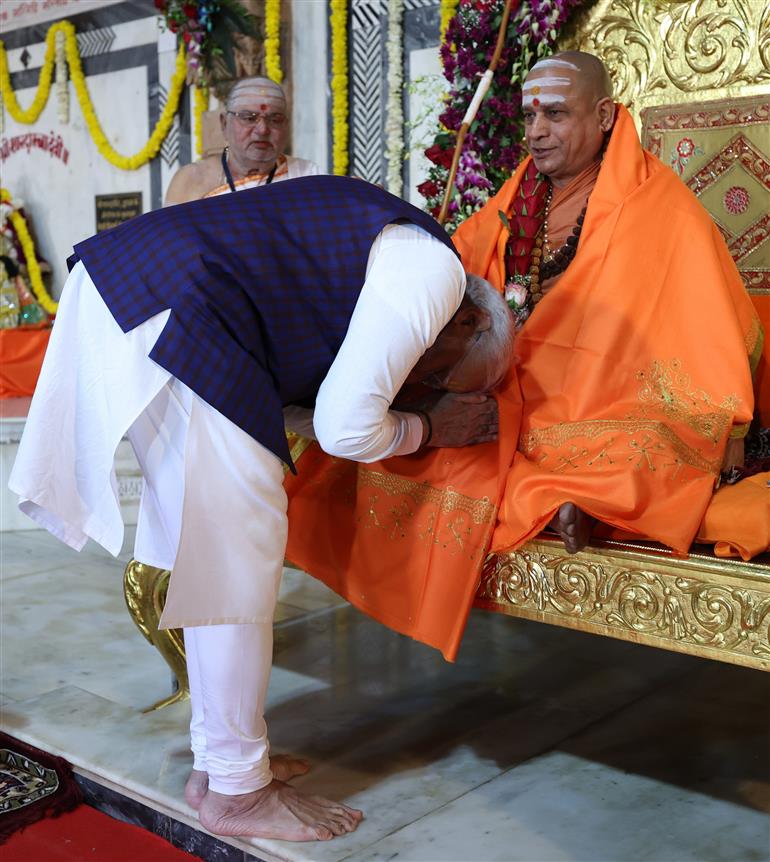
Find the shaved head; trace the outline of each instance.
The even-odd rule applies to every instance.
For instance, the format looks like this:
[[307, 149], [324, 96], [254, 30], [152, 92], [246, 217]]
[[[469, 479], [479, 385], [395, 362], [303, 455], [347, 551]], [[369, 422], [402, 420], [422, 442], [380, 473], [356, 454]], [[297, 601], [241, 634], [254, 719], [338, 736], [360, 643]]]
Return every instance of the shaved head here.
[[[541, 62], [545, 62], [549, 59], [563, 63], [568, 63], [577, 70], [579, 83], [594, 102], [604, 98], [612, 98], [613, 92], [612, 83], [606, 68], [601, 60], [594, 55], [580, 51], [563, 51]], [[537, 63], [532, 70], [536, 69], [541, 64]]]

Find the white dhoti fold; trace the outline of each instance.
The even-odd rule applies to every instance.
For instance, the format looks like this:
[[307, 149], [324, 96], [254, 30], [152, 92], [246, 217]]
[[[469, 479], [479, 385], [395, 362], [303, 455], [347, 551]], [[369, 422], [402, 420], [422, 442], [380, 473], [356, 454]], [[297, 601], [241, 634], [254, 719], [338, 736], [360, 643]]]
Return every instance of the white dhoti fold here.
[[[120, 552], [124, 535], [113, 462], [118, 443], [128, 433], [145, 477], [134, 551], [136, 560], [173, 571], [161, 627], [187, 626], [196, 767], [209, 770], [212, 789], [241, 794], [270, 782], [263, 705], [271, 659], [271, 630], [287, 535], [286, 501], [279, 459], [148, 357], [171, 312], [164, 311], [125, 334], [116, 323], [84, 268], [79, 262], [67, 281], [9, 485], [20, 498], [20, 509], [77, 551], [91, 537], [115, 556]], [[193, 644], [194, 626], [214, 626], [197, 648]], [[212, 673], [221, 675], [223, 684], [206, 683]]]

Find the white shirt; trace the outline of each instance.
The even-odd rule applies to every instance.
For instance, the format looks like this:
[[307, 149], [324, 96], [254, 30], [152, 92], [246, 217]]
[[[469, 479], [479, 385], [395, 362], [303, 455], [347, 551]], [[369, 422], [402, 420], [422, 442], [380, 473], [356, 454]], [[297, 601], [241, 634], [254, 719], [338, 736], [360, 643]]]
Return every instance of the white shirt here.
[[459, 308], [465, 289], [465, 273], [457, 256], [446, 246], [427, 232], [413, 224], [394, 224], [386, 227], [372, 244], [367, 269], [367, 276], [341, 348], [319, 390], [314, 411], [288, 406], [284, 411], [286, 426], [303, 436], [315, 436], [324, 450], [334, 456], [367, 463], [396, 455], [410, 454], [419, 448], [423, 432], [422, 420], [416, 414], [390, 410], [390, 406], [414, 366]]

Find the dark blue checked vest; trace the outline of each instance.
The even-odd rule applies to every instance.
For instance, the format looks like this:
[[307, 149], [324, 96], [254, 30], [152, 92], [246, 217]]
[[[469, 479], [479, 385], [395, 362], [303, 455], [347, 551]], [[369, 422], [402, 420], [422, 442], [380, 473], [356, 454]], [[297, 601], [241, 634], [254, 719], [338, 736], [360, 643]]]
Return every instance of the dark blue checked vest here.
[[452, 248], [446, 233], [430, 216], [373, 185], [347, 177], [312, 176], [153, 211], [76, 245], [68, 264], [82, 260], [97, 289], [123, 331], [128, 331], [169, 307], [172, 315], [149, 356], [286, 463], [291, 461], [283, 427], [282, 406], [287, 404], [312, 402], [341, 345], [364, 280], [371, 244], [384, 226], [397, 220], [412, 221]]

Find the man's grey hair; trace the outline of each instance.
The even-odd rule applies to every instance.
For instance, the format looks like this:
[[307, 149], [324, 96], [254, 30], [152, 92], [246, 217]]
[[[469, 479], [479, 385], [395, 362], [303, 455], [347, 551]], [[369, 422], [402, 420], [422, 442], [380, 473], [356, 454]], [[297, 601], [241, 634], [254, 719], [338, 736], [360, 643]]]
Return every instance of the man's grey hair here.
[[500, 293], [486, 280], [475, 274], [467, 273], [466, 290], [465, 295], [468, 301], [489, 314], [491, 323], [490, 328], [481, 332], [477, 343], [473, 347], [469, 360], [486, 368], [486, 390], [492, 389], [501, 382], [508, 370], [512, 360], [515, 329], [513, 316], [508, 305]]

